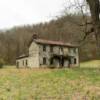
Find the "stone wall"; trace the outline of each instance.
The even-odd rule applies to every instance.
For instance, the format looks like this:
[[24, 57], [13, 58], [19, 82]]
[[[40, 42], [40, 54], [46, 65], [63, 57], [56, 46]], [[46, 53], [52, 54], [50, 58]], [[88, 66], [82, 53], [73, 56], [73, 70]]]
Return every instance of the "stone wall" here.
[[24, 58], [23, 58], [16, 60], [16, 66], [19, 68], [25, 68], [29, 67], [29, 64], [28, 59], [30, 58], [26, 57]]
[[[26, 68], [24, 67], [33, 68], [39, 68], [40, 64], [39, 63], [39, 47], [37, 43], [33, 42], [32, 43], [29, 48], [29, 57], [27, 57], [16, 60], [16, 65], [20, 66], [18, 67], [21, 68]], [[23, 63], [26, 62], [27, 59], [27, 65]]]
[[[68, 54], [74, 57], [71, 59], [72, 64], [70, 65], [72, 66], [79, 66], [79, 59], [78, 48], [72, 48], [66, 47], [56, 46], [52, 46], [53, 48], [53, 52], [49, 51], [51, 50], [50, 47], [51, 49], [51, 45], [45, 45], [46, 49], [46, 51], [43, 51], [43, 46], [41, 43], [39, 46], [39, 61], [41, 66], [43, 67], [47, 66], [46, 67], [50, 65], [50, 63], [51, 55], [54, 54], [60, 55], [60, 54], [64, 55], [68, 55]], [[46, 58], [46, 65], [43, 64], [43, 58]], [[68, 66], [68, 60], [67, 62], [66, 60], [65, 65], [67, 64]], [[76, 59], [76, 64], [74, 64], [75, 61], [74, 60]], [[57, 63], [57, 65], [58, 65], [58, 64]]]
[[[42, 67], [46, 67], [51, 65], [50, 59], [51, 61], [52, 54], [61, 55], [65, 56], [66, 54], [66, 56], [69, 55], [74, 57], [70, 59], [71, 61], [71, 66], [79, 66], [79, 53], [78, 48], [73, 48], [58, 46], [55, 45], [55, 46], [40, 44], [36, 43], [33, 41], [30, 46], [29, 49], [29, 57], [24, 58], [20, 59], [19, 59], [15, 62], [20, 65], [19, 66], [23, 68], [24, 67], [37, 68]], [[67, 66], [68, 65], [68, 61], [65, 59], [64, 66]], [[59, 63], [56, 61], [58, 60], [54, 61], [56, 62], [55, 66], [56, 64], [58, 67]], [[46, 62], [44, 65], [44, 60], [46, 60]], [[45, 51], [44, 51], [43, 47], [44, 48], [45, 45]], [[51, 51], [51, 48], [53, 48], [53, 51]], [[76, 65], [75, 62], [75, 58], [76, 60]], [[25, 65], [26, 63], [27, 60], [27, 65]]]
[[34, 67], [37, 68], [40, 66], [39, 61], [39, 45], [37, 43], [33, 42], [32, 43], [29, 48], [29, 59], [28, 57], [29, 61], [29, 67], [34, 68]]

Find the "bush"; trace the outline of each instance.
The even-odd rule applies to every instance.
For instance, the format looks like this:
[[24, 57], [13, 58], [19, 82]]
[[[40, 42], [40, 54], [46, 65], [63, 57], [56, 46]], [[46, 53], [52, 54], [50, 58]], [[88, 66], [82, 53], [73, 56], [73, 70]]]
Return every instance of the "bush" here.
[[0, 59], [0, 68], [3, 68], [4, 62], [4, 60], [2, 59]]

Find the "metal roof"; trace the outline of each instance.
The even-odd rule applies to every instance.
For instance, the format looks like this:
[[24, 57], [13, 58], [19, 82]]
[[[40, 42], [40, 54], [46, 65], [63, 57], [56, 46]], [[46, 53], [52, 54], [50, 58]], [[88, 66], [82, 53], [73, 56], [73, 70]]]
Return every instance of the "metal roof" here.
[[43, 39], [37, 39], [33, 40], [37, 43], [44, 44], [54, 45], [63, 46], [74, 47], [78, 47], [78, 45], [74, 45], [70, 43], [67, 43], [60, 41], [47, 40]]

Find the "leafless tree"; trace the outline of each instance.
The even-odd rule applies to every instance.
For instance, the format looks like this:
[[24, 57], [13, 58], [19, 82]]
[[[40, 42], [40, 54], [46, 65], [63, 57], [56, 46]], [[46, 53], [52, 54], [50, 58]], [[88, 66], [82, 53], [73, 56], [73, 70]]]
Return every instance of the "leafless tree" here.
[[77, 26], [78, 24], [78, 27], [81, 27], [84, 34], [82, 39], [81, 40], [82, 43], [87, 37], [89, 35], [94, 32], [93, 24], [90, 17], [90, 13], [89, 8], [86, 1], [84, 0], [70, 0], [66, 3], [68, 3], [67, 6], [65, 4], [65, 8], [64, 12], [65, 10], [64, 14], [70, 15], [68, 14], [74, 14], [75, 15], [76, 14], [81, 16], [82, 20], [80, 22], [74, 21], [73, 23], [73, 19], [72, 22], [73, 24], [74, 22]]
[[97, 41], [97, 46], [99, 51], [97, 52], [100, 52], [100, 16], [99, 18], [100, 10], [100, 1], [98, 0], [86, 0], [89, 6], [92, 20], [94, 30], [96, 39]]

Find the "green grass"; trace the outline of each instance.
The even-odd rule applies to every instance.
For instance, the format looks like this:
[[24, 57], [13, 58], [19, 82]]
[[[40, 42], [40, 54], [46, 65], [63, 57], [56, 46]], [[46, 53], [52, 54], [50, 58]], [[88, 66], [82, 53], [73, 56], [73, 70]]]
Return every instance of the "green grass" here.
[[[81, 64], [81, 68], [65, 69], [58, 69], [54, 70], [44, 69], [39, 70], [27, 69], [21, 69], [9, 68], [8, 67], [0, 70], [0, 100], [100, 100], [100, 68], [98, 67], [97, 66], [98, 63], [96, 63], [100, 61], [90, 61], [92, 62], [87, 62], [87, 67], [86, 65], [85, 67], [86, 63]], [[94, 65], [92, 69], [92, 64], [97, 65], [95, 66]], [[91, 66], [88, 65], [91, 64]], [[95, 62], [95, 64], [93, 63]]]
[[94, 61], [90, 61], [81, 63], [81, 67], [85, 68], [84, 67], [88, 68], [86, 67], [93, 68], [100, 68], [100, 60], [92, 60]]

